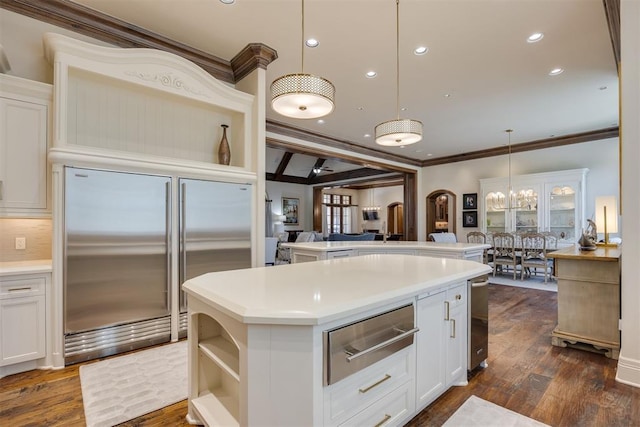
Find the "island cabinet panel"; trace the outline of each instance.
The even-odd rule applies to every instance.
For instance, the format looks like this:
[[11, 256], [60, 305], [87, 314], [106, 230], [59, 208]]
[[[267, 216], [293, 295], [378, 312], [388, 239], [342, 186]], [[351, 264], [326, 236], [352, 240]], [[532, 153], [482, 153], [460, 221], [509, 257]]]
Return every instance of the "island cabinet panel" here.
[[467, 284], [460, 284], [445, 291], [441, 291], [434, 294], [419, 296], [417, 304], [417, 324], [420, 329], [417, 335], [417, 368], [416, 372], [417, 402], [418, 409], [425, 407], [434, 400], [445, 390], [452, 385], [466, 385], [467, 355]]

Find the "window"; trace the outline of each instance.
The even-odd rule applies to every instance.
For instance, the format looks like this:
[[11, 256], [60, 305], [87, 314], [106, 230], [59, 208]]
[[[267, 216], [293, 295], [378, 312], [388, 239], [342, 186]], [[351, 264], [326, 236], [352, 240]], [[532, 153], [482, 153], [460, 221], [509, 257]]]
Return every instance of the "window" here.
[[323, 194], [323, 203], [327, 208], [326, 220], [329, 233], [350, 233], [352, 224], [351, 201], [351, 195], [329, 194]]

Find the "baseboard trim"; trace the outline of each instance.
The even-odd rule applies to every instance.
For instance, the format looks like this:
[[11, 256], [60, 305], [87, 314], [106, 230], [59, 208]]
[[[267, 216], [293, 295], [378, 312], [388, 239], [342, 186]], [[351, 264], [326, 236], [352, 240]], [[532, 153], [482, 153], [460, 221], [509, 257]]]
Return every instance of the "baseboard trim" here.
[[628, 358], [624, 356], [622, 351], [619, 357], [616, 377], [616, 381], [621, 383], [640, 388], [640, 360]]

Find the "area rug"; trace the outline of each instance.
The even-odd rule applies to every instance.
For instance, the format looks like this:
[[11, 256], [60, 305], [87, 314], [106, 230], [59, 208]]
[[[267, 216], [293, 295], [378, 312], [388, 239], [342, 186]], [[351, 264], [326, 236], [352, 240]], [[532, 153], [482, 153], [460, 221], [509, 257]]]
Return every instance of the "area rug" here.
[[547, 425], [477, 397], [472, 394], [443, 425], [443, 427], [488, 427], [492, 426], [501, 427], [548, 427]]
[[557, 292], [557, 281], [549, 279], [546, 284], [542, 276], [525, 278], [524, 280], [520, 280], [519, 274], [516, 280], [513, 279], [511, 274], [505, 275], [496, 275], [494, 278], [490, 273], [489, 278], [489, 283], [494, 284], [519, 287]]
[[112, 426], [162, 408], [187, 398], [188, 385], [187, 378], [187, 340], [176, 343], [165, 345], [119, 357], [115, 357], [80, 367], [80, 378], [86, 422], [87, 427]]

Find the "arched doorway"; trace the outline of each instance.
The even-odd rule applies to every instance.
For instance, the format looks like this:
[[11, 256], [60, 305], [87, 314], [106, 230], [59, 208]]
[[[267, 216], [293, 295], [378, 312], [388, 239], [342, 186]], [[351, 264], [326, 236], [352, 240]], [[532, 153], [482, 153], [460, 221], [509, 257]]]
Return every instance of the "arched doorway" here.
[[426, 201], [427, 207], [426, 211], [427, 239], [430, 233], [443, 232], [447, 232], [456, 233], [456, 196], [452, 191], [441, 189], [434, 191], [427, 196]]

